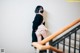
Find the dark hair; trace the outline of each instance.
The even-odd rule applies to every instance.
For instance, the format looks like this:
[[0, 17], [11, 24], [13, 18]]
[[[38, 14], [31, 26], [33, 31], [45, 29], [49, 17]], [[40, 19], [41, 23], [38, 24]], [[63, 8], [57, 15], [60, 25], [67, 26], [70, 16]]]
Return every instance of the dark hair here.
[[45, 12], [44, 11], [43, 7], [39, 5], [38, 5], [35, 10], [35, 13], [39, 13], [39, 11], [42, 7], [42, 9], [41, 13]]

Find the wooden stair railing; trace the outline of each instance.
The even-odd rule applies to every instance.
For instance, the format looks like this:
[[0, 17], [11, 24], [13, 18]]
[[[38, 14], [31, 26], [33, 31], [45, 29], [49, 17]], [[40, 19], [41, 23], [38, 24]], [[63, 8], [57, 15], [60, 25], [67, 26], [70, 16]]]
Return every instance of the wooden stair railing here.
[[64, 53], [62, 51], [52, 46], [48, 45], [43, 45], [36, 42], [33, 42], [32, 45], [38, 49], [41, 50], [47, 50], [48, 49], [54, 51], [58, 53]]
[[49, 45], [48, 46], [42, 45], [48, 42], [58, 36], [62, 33], [70, 28], [80, 22], [80, 18], [76, 20], [65, 27], [59, 30], [55, 33], [49, 36], [40, 42], [39, 43], [35, 42], [32, 43], [32, 45], [40, 50], [44, 50], [49, 49], [59, 53], [64, 53], [58, 49], [55, 48]]

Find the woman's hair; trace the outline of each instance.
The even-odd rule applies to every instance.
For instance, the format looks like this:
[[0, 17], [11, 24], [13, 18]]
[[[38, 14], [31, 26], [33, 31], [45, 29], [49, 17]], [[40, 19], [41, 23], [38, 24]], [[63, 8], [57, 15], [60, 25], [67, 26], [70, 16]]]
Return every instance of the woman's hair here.
[[41, 10], [40, 13], [43, 13], [44, 11], [43, 7], [39, 5], [38, 5], [35, 10], [35, 13], [39, 13], [39, 10], [42, 8], [42, 12]]

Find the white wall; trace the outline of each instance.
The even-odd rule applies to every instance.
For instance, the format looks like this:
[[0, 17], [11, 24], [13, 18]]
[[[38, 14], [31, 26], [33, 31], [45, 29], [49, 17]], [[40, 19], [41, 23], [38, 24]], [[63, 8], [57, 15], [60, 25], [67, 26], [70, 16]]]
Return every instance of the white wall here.
[[78, 18], [80, 18], [80, 3], [70, 3], [65, 1], [67, 0], [0, 0], [0, 48], [4, 48], [6, 53], [34, 53], [34, 50], [32, 46], [31, 48], [31, 38], [32, 26], [32, 22], [34, 18], [35, 15], [34, 10], [37, 5], [42, 5], [44, 8], [46, 12], [45, 11], [44, 16], [46, 20], [46, 24], [51, 34], [56, 31], [60, 28], [65, 26], [73, 21]]

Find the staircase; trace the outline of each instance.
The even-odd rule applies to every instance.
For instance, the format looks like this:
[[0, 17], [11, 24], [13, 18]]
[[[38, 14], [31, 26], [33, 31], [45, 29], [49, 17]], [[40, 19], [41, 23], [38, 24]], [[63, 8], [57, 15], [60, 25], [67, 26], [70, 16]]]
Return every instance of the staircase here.
[[[59, 49], [65, 53], [80, 53], [80, 25], [79, 25], [73, 29], [61, 37], [54, 41], [51, 41], [50, 44], [51, 45], [57, 48], [58, 49]], [[49, 51], [49, 53], [57, 53], [55, 52]]]
[[[47, 50], [48, 48], [49, 52], [50, 53], [80, 53], [80, 18], [76, 20], [63, 28], [59, 30], [53, 34], [45, 38], [45, 39], [38, 43], [36, 42], [34, 42], [31, 44], [39, 50]], [[72, 28], [72, 29], [63, 35], [61, 37], [60, 35], [66, 31], [70, 29], [71, 28]], [[47, 45], [43, 45], [48, 42], [49, 42], [50, 42], [50, 44], [46, 46]], [[59, 38], [55, 40], [55, 37], [56, 39], [59, 35]], [[73, 28], [71, 27], [75, 26], [75, 28]], [[76, 26], [74, 25], [79, 24]]]

